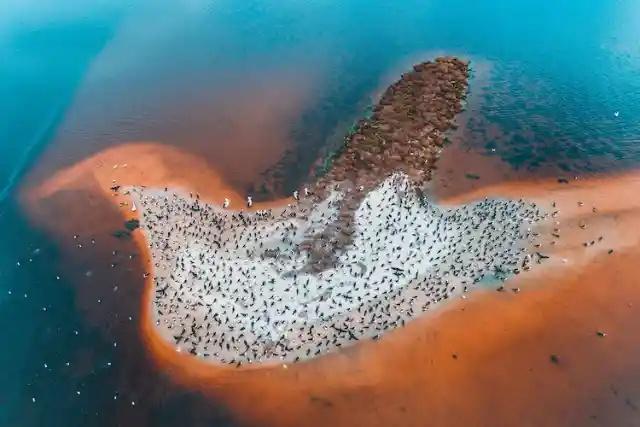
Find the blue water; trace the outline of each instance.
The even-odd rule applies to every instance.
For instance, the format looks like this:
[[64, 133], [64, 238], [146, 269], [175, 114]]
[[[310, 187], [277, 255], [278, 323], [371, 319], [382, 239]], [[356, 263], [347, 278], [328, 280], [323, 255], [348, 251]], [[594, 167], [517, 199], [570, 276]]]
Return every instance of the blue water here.
[[[225, 417], [222, 409], [187, 394], [163, 396], [163, 380], [144, 366], [144, 359], [125, 355], [95, 325], [89, 328], [75, 305], [73, 287], [66, 280], [58, 249], [47, 236], [31, 228], [14, 200], [13, 188], [35, 162], [50, 162], [52, 171], [106, 148], [130, 140], [157, 140], [178, 146], [185, 144], [224, 172], [232, 183], [245, 188], [259, 188], [260, 182], [247, 177], [208, 140], [253, 105], [270, 105], [289, 96], [301, 99], [285, 123], [293, 145], [281, 163], [282, 191], [288, 191], [323, 149], [363, 111], [373, 94], [409, 64], [438, 52], [461, 54], [491, 68], [477, 116], [501, 129], [500, 135], [486, 133], [482, 127], [473, 129], [475, 149], [496, 149], [496, 154], [515, 167], [536, 171], [548, 166], [560, 171], [599, 172], [636, 167], [640, 156], [640, 3], [633, 0], [506, 1], [502, 0], [341, 1], [141, 1], [134, 3], [120, 0], [88, 2], [32, 0], [3, 2], [0, 6], [0, 292], [0, 323], [6, 345], [0, 353], [0, 426], [175, 425], [177, 413], [194, 413], [186, 425], [214, 425]], [[250, 98], [237, 105], [221, 94], [242, 89], [246, 80], [257, 88], [276, 87], [276, 94], [266, 99]], [[252, 128], [255, 115], [248, 115], [242, 127]], [[219, 139], [234, 139], [236, 127]], [[304, 95], [288, 95], [299, 84]], [[193, 113], [205, 109], [212, 114]]]

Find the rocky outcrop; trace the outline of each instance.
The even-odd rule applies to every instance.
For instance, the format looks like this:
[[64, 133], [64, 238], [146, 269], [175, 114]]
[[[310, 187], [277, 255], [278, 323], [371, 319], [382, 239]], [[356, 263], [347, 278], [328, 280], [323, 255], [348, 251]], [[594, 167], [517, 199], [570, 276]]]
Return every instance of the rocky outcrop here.
[[307, 247], [314, 247], [310, 259], [312, 270], [321, 270], [333, 264], [336, 252], [350, 244], [349, 228], [352, 221], [352, 215], [363, 199], [366, 192], [376, 187], [394, 172], [401, 171], [409, 176], [418, 191], [430, 180], [437, 160], [446, 140], [444, 132], [452, 128], [455, 116], [462, 111], [468, 87], [469, 62], [452, 57], [439, 57], [434, 60], [418, 64], [387, 89], [374, 109], [370, 118], [361, 120], [349, 134], [345, 136], [343, 146], [331, 156], [329, 167], [325, 174], [310, 187], [317, 201], [326, 197], [336, 183], [349, 183], [339, 219], [314, 237], [319, 240], [314, 244], [308, 242]]

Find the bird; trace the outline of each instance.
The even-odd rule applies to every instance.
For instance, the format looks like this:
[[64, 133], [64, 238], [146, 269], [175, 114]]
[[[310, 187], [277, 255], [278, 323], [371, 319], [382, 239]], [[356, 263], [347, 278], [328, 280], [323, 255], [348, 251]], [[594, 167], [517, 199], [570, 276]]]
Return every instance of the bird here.
[[251, 196], [248, 196], [247, 199], [247, 207], [251, 207], [253, 202]]
[[615, 111], [614, 114], [615, 117], [619, 117], [619, 111]]
[[228, 198], [225, 198], [223, 203], [222, 207], [226, 209], [229, 206], [230, 202]]
[[299, 194], [297, 190], [293, 192], [293, 196], [295, 200], [299, 200]]

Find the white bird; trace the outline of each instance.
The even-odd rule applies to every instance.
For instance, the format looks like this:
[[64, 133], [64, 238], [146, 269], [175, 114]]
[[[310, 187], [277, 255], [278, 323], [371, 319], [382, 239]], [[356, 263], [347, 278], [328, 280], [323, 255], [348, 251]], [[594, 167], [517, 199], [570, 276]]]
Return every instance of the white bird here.
[[225, 198], [223, 203], [222, 207], [226, 209], [229, 206], [230, 202], [228, 198]]
[[135, 203], [136, 202], [132, 202], [132, 204], [131, 211], [134, 212], [137, 210]]
[[308, 197], [310, 193], [309, 189], [306, 187], [305, 186], [304, 191], [305, 196], [307, 196]]
[[616, 111], [614, 114], [615, 117], [618, 117], [619, 115], [619, 111]]
[[251, 207], [253, 202], [252, 203], [252, 198], [253, 197], [249, 196], [247, 198], [247, 206], [250, 207]]
[[293, 196], [295, 200], [299, 200], [299, 194], [297, 190], [293, 192]]

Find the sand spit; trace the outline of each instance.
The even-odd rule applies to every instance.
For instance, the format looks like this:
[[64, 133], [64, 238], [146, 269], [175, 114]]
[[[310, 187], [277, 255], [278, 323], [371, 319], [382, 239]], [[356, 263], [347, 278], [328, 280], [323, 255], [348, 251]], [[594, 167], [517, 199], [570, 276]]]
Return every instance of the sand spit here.
[[[106, 151], [21, 188], [21, 201], [32, 222], [58, 238], [65, 268], [82, 260], [95, 271], [92, 276], [75, 275], [77, 299], [82, 302], [86, 319], [95, 319], [104, 335], [116, 334], [124, 368], [109, 375], [120, 375], [135, 399], [147, 398], [147, 405], [121, 400], [120, 412], [138, 416], [133, 425], [157, 424], [157, 420], [140, 416], [168, 400], [152, 400], [164, 386], [159, 379], [167, 377], [179, 385], [187, 387], [227, 406], [240, 425], [271, 426], [425, 426], [477, 425], [510, 426], [630, 425], [638, 421], [640, 354], [637, 317], [640, 300], [637, 283], [640, 252], [638, 174], [598, 179], [512, 183], [478, 190], [453, 202], [467, 203], [487, 197], [526, 198], [546, 207], [556, 203], [561, 229], [555, 245], [541, 248], [551, 258], [528, 273], [509, 280], [506, 292], [486, 292], [448, 303], [433, 316], [423, 316], [379, 340], [367, 340], [359, 345], [283, 369], [278, 364], [264, 369], [234, 369], [177, 351], [158, 332], [151, 310], [156, 288], [150, 274], [143, 283], [143, 271], [152, 272], [153, 265], [143, 233], [134, 232], [132, 242], [116, 240], [110, 233], [133, 215], [128, 206], [117, 208], [127, 197], [109, 191], [113, 178], [119, 185], [182, 188], [216, 204], [229, 196], [232, 207], [243, 206], [244, 196], [236, 193], [195, 155], [159, 144], [130, 144]], [[147, 355], [162, 375], [146, 375]], [[476, 161], [463, 158], [452, 164], [460, 170]], [[129, 261], [127, 255], [135, 242], [140, 256]], [[111, 268], [113, 250], [118, 251], [118, 266]], [[55, 155], [46, 155], [42, 163], [51, 162]], [[596, 245], [583, 247], [595, 239]]]
[[[640, 234], [628, 232], [638, 228], [638, 204], [634, 198], [639, 182], [637, 174], [607, 179], [578, 180], [567, 185], [547, 181], [514, 183], [486, 188], [445, 203], [474, 200], [500, 195], [507, 198], [523, 196], [546, 207], [556, 203], [563, 232], [556, 244], [546, 248], [553, 258], [565, 256], [577, 262], [546, 264], [509, 280], [507, 292], [481, 292], [471, 298], [449, 302], [437, 317], [424, 316], [378, 341], [370, 340], [352, 348], [283, 369], [230, 370], [175, 351], [159, 334], [149, 319], [153, 289], [150, 282], [145, 296], [143, 336], [160, 369], [170, 374], [174, 380], [229, 404], [241, 425], [270, 426], [372, 425], [445, 426], [461, 424], [508, 426], [626, 425], [637, 419], [638, 375], [637, 311], [640, 306], [640, 294], [634, 281]], [[593, 247], [585, 248], [578, 242], [603, 234], [606, 239]], [[586, 230], [576, 224], [586, 220]]]
[[546, 258], [536, 253], [534, 224], [547, 217], [534, 203], [488, 200], [445, 210], [427, 201], [421, 188], [431, 177], [431, 172], [456, 113], [460, 112], [467, 87], [468, 63], [447, 56], [417, 65], [384, 93], [371, 118], [360, 122], [354, 133], [348, 136], [325, 176], [294, 195], [296, 202], [281, 208], [248, 213], [227, 211], [231, 206], [226, 198], [219, 206], [202, 204], [197, 194], [188, 198], [167, 188], [155, 190], [140, 187], [129, 190], [136, 205], [142, 208], [142, 224], [152, 250], [155, 283], [154, 322], [175, 348], [209, 360], [238, 366], [256, 362], [293, 362], [324, 354], [364, 339], [376, 339], [446, 299], [461, 294], [484, 280], [503, 280]]
[[337, 208], [345, 193], [337, 190], [319, 204], [305, 199], [280, 209], [248, 213], [234, 212], [168, 191], [134, 187], [130, 192], [141, 212], [141, 226], [148, 238], [154, 262], [155, 292], [153, 316], [164, 337], [174, 344], [178, 351], [186, 351], [212, 361], [237, 365], [256, 362], [292, 362], [323, 354], [368, 338], [376, 339], [447, 299], [487, 282], [499, 282], [530, 267], [542, 259], [535, 251], [535, 226], [549, 215], [533, 204], [506, 200], [486, 200], [458, 207], [442, 208], [425, 199], [406, 175], [397, 172], [368, 194], [353, 215], [352, 244], [336, 255], [336, 265], [320, 272], [308, 267], [314, 248], [308, 244], [310, 236], [325, 228], [340, 214]]
[[[566, 184], [551, 181], [511, 183], [482, 189], [444, 203], [467, 203], [487, 197], [526, 198], [544, 207], [556, 202], [562, 235], [555, 245], [541, 248], [552, 257], [529, 272], [508, 280], [505, 292], [479, 292], [464, 300], [458, 298], [423, 316], [377, 341], [369, 339], [356, 346], [283, 369], [278, 365], [257, 369], [234, 369], [179, 352], [159, 334], [151, 311], [155, 288], [150, 274], [143, 282], [142, 273], [154, 268], [143, 233], [135, 232], [131, 243], [113, 238], [110, 233], [133, 215], [128, 207], [117, 208], [127, 196], [111, 194], [112, 178], [122, 185], [181, 186], [216, 204], [232, 195], [212, 170], [196, 168], [197, 157], [174, 162], [182, 156], [169, 147], [128, 144], [61, 171], [37, 187], [23, 188], [22, 203], [32, 221], [58, 238], [66, 266], [84, 259], [94, 270], [93, 276], [73, 276], [77, 283], [76, 292], [87, 318], [98, 320], [101, 333], [109, 335], [109, 324], [120, 321], [117, 331], [118, 347], [129, 370], [115, 372], [137, 400], [143, 395], [149, 399], [132, 407], [126, 399], [120, 399], [122, 414], [135, 410], [137, 425], [158, 424], [141, 417], [168, 400], [152, 400], [164, 386], [157, 379], [169, 377], [181, 394], [184, 386], [228, 407], [240, 426], [390, 426], [446, 426], [463, 424], [501, 426], [629, 425], [637, 421], [640, 396], [638, 325], [640, 298], [637, 284], [640, 237], [638, 220], [640, 175], [636, 174], [599, 179], [579, 179]], [[140, 256], [110, 269], [113, 249], [123, 253], [129, 243], [137, 245]], [[147, 355], [162, 375], [146, 374]], [[581, 244], [603, 235], [605, 240], [587, 248]], [[600, 338], [595, 332], [604, 331], [608, 336]], [[567, 257], [570, 263], [553, 263]], [[113, 164], [129, 164], [113, 170]], [[52, 200], [61, 208], [52, 209]], [[559, 363], [549, 360], [555, 354]]]

